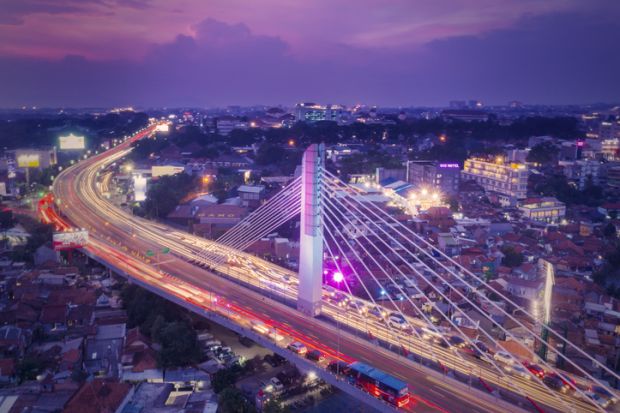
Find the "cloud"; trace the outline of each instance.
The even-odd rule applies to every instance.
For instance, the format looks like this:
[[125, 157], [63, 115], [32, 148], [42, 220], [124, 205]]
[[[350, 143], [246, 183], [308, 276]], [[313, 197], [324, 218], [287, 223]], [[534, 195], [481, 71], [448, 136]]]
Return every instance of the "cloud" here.
[[24, 23], [24, 19], [28, 16], [36, 14], [48, 14], [52, 15], [67, 14], [80, 15], [85, 14], [106, 15], [113, 11], [118, 7], [126, 7], [134, 9], [147, 9], [151, 0], [65, 0], [61, 1], [57, 0], [3, 0], [2, 7], [2, 13], [0, 13], [0, 25], [20, 25]]
[[307, 99], [328, 102], [404, 105], [441, 105], [452, 99], [477, 98], [490, 103], [504, 103], [513, 99], [534, 103], [581, 103], [618, 100], [620, 85], [616, 80], [620, 67], [620, 57], [607, 44], [620, 37], [620, 25], [613, 15], [578, 13], [556, 13], [551, 15], [523, 18], [511, 29], [494, 30], [479, 36], [456, 36], [432, 42], [421, 49], [403, 46], [378, 49], [340, 45], [324, 58], [303, 58], [292, 52], [289, 44], [277, 36], [256, 35], [245, 24], [230, 24], [208, 18], [191, 27], [190, 34], [178, 35], [170, 42], [153, 45], [149, 53], [139, 61], [118, 60], [94, 61], [74, 55], [58, 61], [0, 56], [0, 90], [0, 106], [36, 105], [41, 106], [104, 106], [108, 105], [165, 106], [212, 106], [234, 104], [290, 104]]

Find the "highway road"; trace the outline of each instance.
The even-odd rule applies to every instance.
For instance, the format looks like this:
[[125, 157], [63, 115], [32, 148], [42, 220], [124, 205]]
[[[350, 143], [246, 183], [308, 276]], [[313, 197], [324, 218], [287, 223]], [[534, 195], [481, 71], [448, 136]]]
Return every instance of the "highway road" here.
[[[102, 154], [89, 158], [62, 172], [54, 183], [54, 193], [61, 210], [74, 226], [88, 229], [91, 237], [90, 248], [100, 256], [113, 261], [117, 267], [124, 265], [128, 273], [173, 292], [175, 285], [184, 285], [183, 291], [193, 291], [189, 300], [204, 300], [205, 294], [214, 294], [236, 308], [243, 309], [245, 316], [259, 318], [267, 324], [335, 357], [361, 360], [381, 368], [408, 382], [415, 397], [408, 408], [415, 411], [486, 412], [504, 412], [506, 408], [490, 403], [479, 395], [478, 391], [455, 386], [450, 378], [438, 378], [417, 364], [393, 352], [381, 348], [368, 339], [367, 331], [371, 332], [373, 336], [402, 347], [429, 360], [442, 360], [447, 367], [475, 377], [480, 376], [493, 386], [510, 387], [517, 383], [527, 396], [546, 406], [545, 411], [569, 411], [567, 405], [576, 411], [597, 411], [570, 395], [550, 394], [542, 389], [540, 384], [516, 376], [507, 381], [486, 364], [473, 360], [466, 361], [456, 352], [408, 335], [397, 334], [383, 323], [365, 315], [326, 301], [324, 311], [327, 316], [362, 332], [359, 336], [336, 328], [335, 322], [305, 317], [293, 308], [259, 293], [255, 289], [271, 289], [270, 293], [291, 299], [296, 297], [296, 281], [295, 274], [249, 255], [225, 248], [214, 243], [160, 224], [134, 217], [112, 204], [102, 193], [109, 192], [110, 173], [104, 169], [125, 156], [132, 142], [149, 134], [150, 128]], [[232, 264], [224, 264], [217, 267], [218, 274], [194, 264], [208, 261], [203, 256], [205, 250], [211, 250], [215, 256], [221, 256]], [[152, 258], [145, 257], [146, 250], [158, 251], [165, 247], [170, 248], [174, 253]], [[248, 288], [229, 278], [252, 285], [254, 289]], [[532, 409], [531, 404], [522, 399], [525, 408]]]

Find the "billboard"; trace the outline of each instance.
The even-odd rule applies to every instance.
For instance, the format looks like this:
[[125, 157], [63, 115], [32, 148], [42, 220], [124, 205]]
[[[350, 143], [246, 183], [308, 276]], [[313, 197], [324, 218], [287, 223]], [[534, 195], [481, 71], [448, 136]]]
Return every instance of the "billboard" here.
[[141, 202], [146, 200], [147, 182], [147, 178], [139, 174], [135, 174], [133, 177], [134, 197], [135, 202]]
[[60, 150], [85, 150], [85, 140], [84, 136], [78, 136], [71, 134], [65, 136], [59, 136], [59, 146]]
[[151, 167], [151, 174], [153, 178], [164, 176], [175, 175], [179, 173], [183, 173], [185, 170], [185, 166], [175, 165], [155, 165]]
[[23, 168], [37, 168], [41, 165], [40, 158], [40, 153], [22, 153], [17, 156], [17, 161], [18, 167]]
[[165, 123], [166, 124], [159, 124], [157, 125], [155, 130], [158, 132], [169, 132], [169, 124]]
[[54, 250], [58, 251], [69, 250], [84, 247], [88, 242], [88, 231], [84, 230], [74, 230], [76, 231], [62, 232], [55, 232], [53, 235], [53, 244]]

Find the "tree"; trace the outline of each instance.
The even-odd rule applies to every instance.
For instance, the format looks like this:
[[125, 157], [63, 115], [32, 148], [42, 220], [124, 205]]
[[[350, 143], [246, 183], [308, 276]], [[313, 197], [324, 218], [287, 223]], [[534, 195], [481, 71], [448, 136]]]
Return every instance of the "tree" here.
[[163, 368], [192, 365], [199, 362], [202, 355], [202, 352], [195, 332], [187, 323], [175, 321], [165, 325], [157, 334], [161, 349], [158, 355], [158, 361]]
[[215, 393], [220, 393], [225, 389], [233, 386], [240, 374], [241, 370], [242, 369], [236, 364], [228, 368], [219, 370], [212, 377], [211, 384], [213, 389]]
[[527, 156], [527, 162], [533, 162], [544, 165], [552, 162], [555, 158], [558, 150], [556, 146], [550, 142], [542, 142], [542, 143], [535, 145], [530, 151]]
[[176, 208], [179, 203], [197, 184], [194, 178], [184, 173], [180, 173], [172, 176], [162, 176], [147, 189], [146, 199], [144, 205], [144, 210], [147, 217], [154, 218], [160, 218], [165, 217]]
[[603, 235], [607, 238], [614, 238], [616, 235], [616, 227], [610, 222], [604, 227], [603, 231]]
[[2, 205], [0, 205], [0, 229], [2, 230], [6, 230], [10, 228], [14, 225], [13, 213], [11, 209], [6, 207]]
[[283, 407], [281, 403], [276, 399], [272, 398], [267, 401], [263, 406], [262, 412], [265, 413], [288, 413], [291, 411], [290, 410], [287, 405], [287, 407]]
[[241, 391], [233, 387], [228, 387], [221, 392], [218, 397], [218, 413], [253, 413], [256, 411], [252, 405], [248, 401], [241, 392]]
[[19, 383], [31, 380], [35, 380], [37, 376], [45, 367], [43, 363], [39, 360], [31, 356], [27, 356], [17, 364], [16, 369], [16, 374]]
[[502, 259], [502, 265], [513, 268], [519, 266], [523, 263], [524, 257], [522, 253], [516, 252], [512, 246], [504, 246], [501, 250], [504, 255]]

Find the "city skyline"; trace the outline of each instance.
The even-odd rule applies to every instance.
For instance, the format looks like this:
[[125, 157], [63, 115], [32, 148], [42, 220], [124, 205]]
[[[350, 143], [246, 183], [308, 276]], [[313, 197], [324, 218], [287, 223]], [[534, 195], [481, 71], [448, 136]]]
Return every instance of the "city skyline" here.
[[359, 103], [400, 106], [446, 106], [449, 100], [478, 99], [487, 104], [504, 104], [511, 100], [543, 104], [581, 104], [616, 101], [620, 88], [614, 80], [620, 69], [620, 58], [607, 47], [609, 40], [620, 37], [620, 6], [609, 1], [580, 2], [574, 1], [519, 2], [455, 1], [443, 6], [418, 2], [394, 2], [388, 7], [373, 1], [285, 5], [276, 0], [260, 3], [186, 1], [172, 6], [162, 1], [54, 2], [31, 0], [6, 3], [0, 26], [1, 107], [34, 106], [223, 106], [233, 104], [293, 104], [301, 100], [351, 104]]

